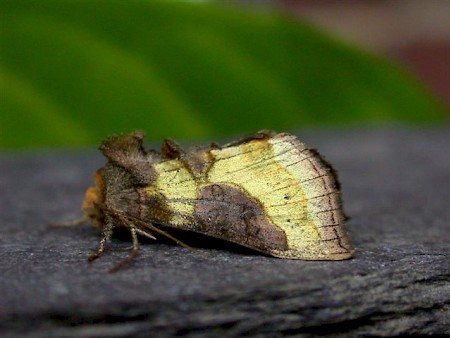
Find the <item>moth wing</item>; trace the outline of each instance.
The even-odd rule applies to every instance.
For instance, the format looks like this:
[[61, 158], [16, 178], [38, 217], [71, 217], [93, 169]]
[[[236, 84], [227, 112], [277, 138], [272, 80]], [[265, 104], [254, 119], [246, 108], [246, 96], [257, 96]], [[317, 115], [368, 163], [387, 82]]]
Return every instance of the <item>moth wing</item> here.
[[303, 259], [344, 259], [352, 256], [353, 252], [343, 226], [345, 217], [342, 211], [339, 187], [335, 172], [317, 151], [305, 145], [292, 135], [286, 134], [278, 134], [268, 138], [254, 139], [249, 142], [213, 151], [215, 160], [208, 173], [208, 181], [215, 184], [232, 184], [239, 187], [251, 198], [257, 201], [262, 207], [263, 213], [269, 221], [285, 234], [288, 249], [280, 249], [270, 244], [272, 239], [268, 238], [265, 252], [278, 257]]

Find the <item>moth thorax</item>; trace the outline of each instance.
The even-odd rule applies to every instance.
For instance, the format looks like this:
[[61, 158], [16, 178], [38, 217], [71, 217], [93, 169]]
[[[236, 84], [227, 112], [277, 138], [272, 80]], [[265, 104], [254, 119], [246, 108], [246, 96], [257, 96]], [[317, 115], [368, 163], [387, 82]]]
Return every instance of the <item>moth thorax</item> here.
[[95, 186], [89, 187], [85, 194], [85, 198], [83, 202], [82, 209], [87, 219], [94, 225], [98, 227], [102, 227], [104, 219], [104, 215], [102, 211], [99, 206], [100, 204], [104, 204], [104, 182], [101, 174], [97, 171], [95, 175]]

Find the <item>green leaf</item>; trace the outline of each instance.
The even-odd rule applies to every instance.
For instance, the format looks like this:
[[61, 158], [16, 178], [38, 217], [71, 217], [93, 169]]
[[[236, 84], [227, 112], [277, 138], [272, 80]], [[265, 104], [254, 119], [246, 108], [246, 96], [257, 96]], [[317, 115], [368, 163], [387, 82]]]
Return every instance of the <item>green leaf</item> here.
[[418, 84], [402, 71], [382, 59], [339, 43], [311, 28], [276, 13], [247, 13], [211, 5], [161, 1], [15, 1], [0, 2], [0, 147], [4, 149], [34, 147], [91, 145], [111, 134], [143, 129], [150, 139], [157, 140], [168, 136], [176, 138], [212, 138], [232, 133], [248, 133], [264, 128], [282, 130], [293, 129], [310, 124], [327, 124], [372, 121], [397, 121], [430, 122], [443, 120], [444, 109]]

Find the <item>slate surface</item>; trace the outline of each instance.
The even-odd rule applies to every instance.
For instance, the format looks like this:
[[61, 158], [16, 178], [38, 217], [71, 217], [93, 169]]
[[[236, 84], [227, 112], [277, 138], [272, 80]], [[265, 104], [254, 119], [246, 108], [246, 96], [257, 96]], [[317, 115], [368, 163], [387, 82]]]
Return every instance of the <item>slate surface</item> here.
[[[318, 335], [325, 334], [394, 336], [407, 333], [450, 333], [450, 133], [448, 127], [434, 130], [393, 129], [303, 132], [300, 139], [317, 147], [338, 169], [343, 186], [345, 210], [352, 217], [347, 226], [358, 252], [356, 259], [338, 262], [310, 262], [276, 259], [218, 241], [197, 237], [191, 239], [206, 255], [202, 257], [170, 243], [144, 243], [135, 263], [114, 275], [105, 271], [126, 255], [131, 243], [127, 238], [115, 238], [106, 255], [93, 264], [86, 263], [87, 255], [96, 247], [98, 238], [95, 230], [87, 225], [70, 229], [52, 229], [47, 227], [47, 221], [77, 219], [84, 191], [91, 183], [93, 171], [104, 162], [98, 152], [50, 152], [35, 154], [0, 154], [0, 337], [130, 337], [139, 335], [162, 336], [241, 336]], [[188, 243], [191, 238], [180, 234]]]

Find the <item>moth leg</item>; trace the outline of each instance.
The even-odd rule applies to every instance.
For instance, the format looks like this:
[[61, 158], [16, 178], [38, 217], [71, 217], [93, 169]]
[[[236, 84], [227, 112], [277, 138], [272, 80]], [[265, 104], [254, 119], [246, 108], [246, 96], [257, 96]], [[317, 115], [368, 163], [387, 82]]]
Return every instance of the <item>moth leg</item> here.
[[150, 232], [147, 232], [138, 228], [135, 228], [135, 229], [137, 233], [138, 234], [142, 236], [146, 237], [150, 239], [156, 240], [156, 236], [155, 238]]
[[136, 256], [139, 250], [139, 243], [137, 235], [137, 230], [133, 223], [132, 225], [130, 222], [129, 227], [129, 228], [132, 238], [133, 244], [133, 248], [131, 252], [128, 257], [123, 260], [119, 263], [109, 270], [109, 272], [116, 272], [132, 261]]
[[88, 258], [88, 261], [91, 262], [102, 256], [106, 249], [106, 244], [108, 240], [112, 237], [113, 230], [113, 226], [111, 222], [106, 222], [102, 230], [101, 235], [99, 246], [96, 252]]

